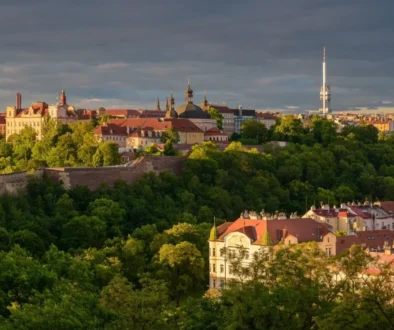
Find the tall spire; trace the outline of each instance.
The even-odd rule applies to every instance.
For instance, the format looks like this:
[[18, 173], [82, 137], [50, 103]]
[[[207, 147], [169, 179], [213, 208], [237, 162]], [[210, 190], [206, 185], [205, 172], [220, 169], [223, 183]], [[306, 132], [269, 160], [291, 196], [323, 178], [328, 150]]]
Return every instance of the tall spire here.
[[168, 109], [166, 111], [165, 117], [168, 118], [177, 118], [178, 116], [177, 112], [175, 110], [175, 100], [173, 96], [173, 92], [171, 88], [170, 96], [170, 100], [168, 105]]
[[65, 105], [67, 104], [66, 99], [65, 91], [63, 89], [60, 96], [60, 105]]
[[170, 108], [169, 103], [168, 97], [166, 97], [166, 111], [169, 111]]
[[206, 95], [206, 89], [204, 89], [204, 93], [203, 106], [206, 108], [208, 108], [208, 104], [209, 106], [208, 101]]
[[190, 86], [190, 79], [188, 79], [188, 86], [185, 92], [185, 101], [188, 103], [193, 103], [193, 91]]
[[322, 102], [322, 107], [319, 111], [324, 115], [326, 115], [331, 112], [330, 104], [331, 98], [331, 91], [330, 87], [327, 83], [326, 78], [326, 48], [324, 45], [323, 52], [322, 75], [322, 85], [320, 93], [320, 99]]
[[161, 111], [160, 103], [160, 99], [158, 97], [157, 102], [156, 109], [157, 111]]

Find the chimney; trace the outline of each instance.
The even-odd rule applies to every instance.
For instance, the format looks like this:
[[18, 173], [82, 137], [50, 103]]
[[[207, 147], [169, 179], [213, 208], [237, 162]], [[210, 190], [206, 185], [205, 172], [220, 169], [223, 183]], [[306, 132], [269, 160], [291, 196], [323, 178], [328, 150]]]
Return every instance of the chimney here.
[[16, 95], [16, 110], [20, 110], [22, 106], [21, 104], [22, 100], [22, 96], [21, 93], [18, 92]]

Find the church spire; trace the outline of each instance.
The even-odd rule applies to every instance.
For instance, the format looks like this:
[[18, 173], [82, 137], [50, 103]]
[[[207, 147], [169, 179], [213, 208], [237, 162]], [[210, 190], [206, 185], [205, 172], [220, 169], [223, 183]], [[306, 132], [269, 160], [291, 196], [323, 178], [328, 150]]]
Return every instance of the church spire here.
[[190, 79], [188, 79], [188, 87], [185, 92], [185, 101], [188, 103], [193, 103], [193, 91], [190, 86]]
[[208, 108], [208, 104], [209, 106], [208, 101], [206, 95], [206, 89], [204, 89], [204, 93], [203, 104], [204, 108]]
[[157, 111], [161, 111], [160, 103], [160, 99], [158, 97], [157, 102], [156, 109]]
[[168, 97], [166, 97], [166, 111], [169, 111], [170, 108], [169, 103]]
[[178, 116], [177, 112], [175, 110], [175, 100], [173, 96], [173, 92], [171, 88], [170, 96], [170, 100], [168, 110], [166, 112], [165, 117], [168, 118], [177, 118]]

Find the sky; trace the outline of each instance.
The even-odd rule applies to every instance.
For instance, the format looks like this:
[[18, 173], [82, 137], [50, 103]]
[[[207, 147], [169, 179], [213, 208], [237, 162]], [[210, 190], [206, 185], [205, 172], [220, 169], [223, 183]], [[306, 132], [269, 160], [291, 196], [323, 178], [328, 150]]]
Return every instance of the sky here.
[[66, 90], [68, 103], [80, 108], [136, 108], [155, 109], [158, 96], [163, 103], [172, 87], [177, 105], [184, 103], [184, 91], [190, 78], [195, 103], [200, 103], [206, 90], [208, 100], [214, 103], [224, 103], [232, 107], [302, 111], [318, 109], [320, 105], [321, 67], [323, 45], [327, 47], [327, 63], [328, 81], [332, 89], [332, 110], [352, 109], [359, 107], [394, 107], [394, 21], [394, 0], [261, 0], [257, 1], [211, 0], [143, 0], [78, 0], [2, 0], [0, 8], [0, 108], [15, 104], [15, 94], [21, 91], [23, 107], [35, 101], [44, 101], [55, 104], [62, 89]]

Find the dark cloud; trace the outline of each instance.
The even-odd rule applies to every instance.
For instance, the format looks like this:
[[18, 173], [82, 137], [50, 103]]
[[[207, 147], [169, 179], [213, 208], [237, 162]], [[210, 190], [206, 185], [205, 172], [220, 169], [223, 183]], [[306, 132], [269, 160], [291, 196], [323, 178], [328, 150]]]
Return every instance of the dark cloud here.
[[3, 0], [1, 18], [0, 87], [1, 107], [14, 102], [14, 93], [22, 91], [25, 104], [39, 99], [55, 102], [57, 93], [63, 88], [67, 90], [69, 102], [85, 106], [132, 106], [153, 107], [158, 96], [164, 100], [172, 87], [178, 104], [182, 102], [186, 81], [189, 76], [198, 101], [202, 99], [204, 87], [210, 100], [248, 107], [269, 108], [297, 107], [301, 110], [318, 108], [321, 79], [321, 54], [323, 45], [327, 45], [329, 81], [333, 88], [333, 109], [342, 109], [346, 107], [388, 105], [393, 102], [394, 46], [391, 42], [394, 26], [391, 16], [394, 11], [394, 2], [390, 0], [373, 1], [367, 0], [320, 0], [214, 1], [168, 0], [164, 1], [120, 0], [107, 1]]

